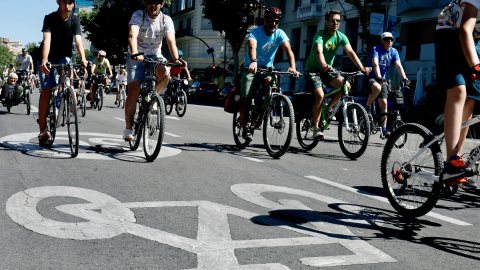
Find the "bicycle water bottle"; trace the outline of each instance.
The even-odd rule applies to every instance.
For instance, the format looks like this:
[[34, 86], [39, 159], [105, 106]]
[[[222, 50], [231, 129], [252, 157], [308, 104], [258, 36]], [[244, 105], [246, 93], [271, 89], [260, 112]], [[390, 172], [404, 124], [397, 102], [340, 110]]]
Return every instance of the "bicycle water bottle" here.
[[59, 108], [60, 106], [63, 93], [59, 93], [56, 98], [56, 107]]

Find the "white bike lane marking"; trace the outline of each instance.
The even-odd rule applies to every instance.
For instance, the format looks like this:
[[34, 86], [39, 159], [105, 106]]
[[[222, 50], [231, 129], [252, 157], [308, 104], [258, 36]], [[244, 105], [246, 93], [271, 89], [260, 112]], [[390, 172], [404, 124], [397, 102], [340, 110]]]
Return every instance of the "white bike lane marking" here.
[[[166, 136], [167, 135], [168, 135], [172, 137], [178, 138], [182, 137], [181, 136], [174, 134], [166, 132], [164, 132]], [[116, 117], [113, 118], [124, 122], [125, 122], [125, 119], [120, 118]], [[175, 117], [173, 117], [174, 119], [178, 120], [180, 120]], [[168, 119], [168, 116], [167, 117]]]
[[[306, 178], [322, 183], [329, 185], [364, 196], [389, 204], [389, 202], [387, 198], [373, 194], [363, 191], [331, 181], [319, 177], [313, 176], [305, 176]], [[472, 224], [453, 218], [448, 217], [437, 213], [431, 212], [430, 212], [425, 215], [435, 218], [451, 223], [456, 225], [465, 226], [471, 226]]]
[[[79, 151], [77, 158], [84, 159], [115, 160], [121, 159], [121, 160], [144, 159], [144, 154], [142, 145], [135, 151], [131, 151], [127, 142], [124, 141], [121, 135], [86, 132], [80, 132]], [[15, 150], [24, 152], [28, 154], [53, 158], [70, 158], [71, 154], [68, 142], [68, 134], [66, 131], [58, 132], [57, 130], [54, 143], [51, 148], [39, 146], [37, 137], [38, 132], [14, 134], [0, 138], [0, 143], [4, 146]], [[162, 158], [174, 156], [180, 154], [181, 150], [163, 142], [161, 150], [157, 158]], [[87, 137], [88, 142], [83, 141]]]
[[[383, 262], [396, 262], [396, 260], [364, 241], [357, 238], [346, 226], [335, 224], [331, 217], [310, 211], [309, 218], [316, 213], [315, 222], [309, 222], [319, 230], [316, 231], [298, 224], [228, 206], [206, 201], [178, 201], [134, 202], [122, 203], [108, 195], [92, 190], [82, 188], [61, 186], [48, 186], [29, 189], [12, 195], [6, 203], [6, 212], [13, 221], [36, 233], [63, 239], [86, 240], [111, 238], [124, 232], [197, 254], [197, 270], [234, 269], [291, 269], [279, 263], [240, 265], [235, 254], [236, 249], [267, 247], [285, 247], [339, 244], [351, 251], [352, 255], [298, 258], [303, 264], [318, 267], [378, 263]], [[132, 208], [151, 208], [153, 207], [196, 207], [198, 211], [197, 238], [193, 239], [137, 224]], [[255, 204], [276, 210], [285, 209], [293, 209], [312, 210], [300, 202], [292, 200], [280, 200], [280, 203], [267, 200], [261, 193], [271, 192], [308, 197], [329, 204], [346, 204], [342, 201], [305, 191], [276, 186], [253, 184], [239, 184], [231, 187], [232, 192], [239, 197]], [[250, 220], [262, 217], [261, 223], [303, 234], [303, 237], [244, 240], [233, 240], [228, 219], [229, 214]], [[56, 196], [80, 198], [91, 203], [60, 205], [55, 208], [60, 211], [81, 218], [87, 222], [67, 223], [40, 216], [36, 206], [42, 199]], [[361, 208], [347, 204], [346, 207], [350, 212], [359, 213]], [[367, 223], [357, 219], [348, 222]]]

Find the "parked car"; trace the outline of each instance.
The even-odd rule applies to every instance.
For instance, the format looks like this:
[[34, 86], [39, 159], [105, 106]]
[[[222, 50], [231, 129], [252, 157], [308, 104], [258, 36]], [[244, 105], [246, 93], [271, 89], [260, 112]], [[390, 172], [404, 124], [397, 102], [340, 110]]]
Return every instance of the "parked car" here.
[[231, 85], [229, 84], [231, 83], [226, 83], [225, 87], [220, 91], [219, 92], [219, 98], [221, 99], [225, 99], [229, 93], [233, 90], [233, 86]]
[[217, 85], [213, 83], [203, 82], [196, 82], [192, 84], [192, 86], [187, 90], [188, 95], [193, 96], [194, 100], [201, 99], [209, 99], [214, 100], [218, 99], [219, 93], [219, 89]]

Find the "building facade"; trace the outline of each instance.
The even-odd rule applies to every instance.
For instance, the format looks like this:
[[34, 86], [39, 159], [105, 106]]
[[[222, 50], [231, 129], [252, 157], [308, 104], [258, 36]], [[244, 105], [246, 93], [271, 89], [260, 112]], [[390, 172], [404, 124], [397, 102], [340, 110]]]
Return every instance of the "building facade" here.
[[11, 39], [10, 38], [6, 38], [0, 37], [0, 43], [4, 46], [8, 48], [15, 56], [19, 54], [21, 54], [21, 50], [23, 46], [21, 42], [11, 41]]

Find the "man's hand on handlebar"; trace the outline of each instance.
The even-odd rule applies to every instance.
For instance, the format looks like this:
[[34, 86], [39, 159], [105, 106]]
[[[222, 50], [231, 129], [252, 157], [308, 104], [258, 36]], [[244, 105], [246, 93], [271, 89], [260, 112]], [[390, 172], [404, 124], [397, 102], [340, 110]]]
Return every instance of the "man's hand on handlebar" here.
[[255, 74], [257, 71], [257, 62], [251, 62], [248, 68], [248, 71], [251, 73]]
[[131, 58], [134, 60], [138, 62], [143, 62], [144, 58], [143, 53], [136, 53], [138, 54], [133, 54], [132, 53]]
[[287, 70], [287, 72], [291, 72], [295, 77], [298, 77], [302, 75], [302, 74], [295, 69], [295, 67], [289, 67]]

